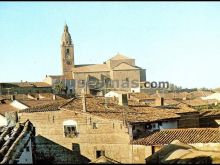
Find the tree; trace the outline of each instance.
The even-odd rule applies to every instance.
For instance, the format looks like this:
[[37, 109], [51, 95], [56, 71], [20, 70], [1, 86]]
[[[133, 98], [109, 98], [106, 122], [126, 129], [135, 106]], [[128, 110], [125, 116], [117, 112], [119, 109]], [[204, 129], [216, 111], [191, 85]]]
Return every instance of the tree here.
[[56, 94], [62, 94], [62, 91], [65, 91], [65, 87], [63, 83], [61, 82], [57, 83], [54, 85], [54, 90]]

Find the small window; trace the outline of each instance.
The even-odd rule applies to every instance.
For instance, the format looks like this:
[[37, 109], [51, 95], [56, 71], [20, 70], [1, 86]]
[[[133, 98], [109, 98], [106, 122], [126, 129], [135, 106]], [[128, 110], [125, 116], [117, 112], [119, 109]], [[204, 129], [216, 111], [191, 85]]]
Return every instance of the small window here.
[[66, 49], [66, 53], [68, 54], [69, 53], [69, 49]]
[[92, 124], [92, 120], [91, 117], [89, 118], [90, 126]]
[[127, 83], [129, 80], [129, 78], [126, 78]]
[[156, 127], [154, 123], [152, 126], [154, 129]]
[[65, 125], [64, 128], [64, 133], [65, 137], [77, 137], [77, 133], [78, 134], [76, 130], [76, 127], [74, 126], [69, 126]]
[[101, 156], [105, 156], [105, 151], [103, 150], [100, 150], [96, 151], [96, 158], [99, 158]]
[[97, 129], [97, 123], [93, 123], [93, 129]]

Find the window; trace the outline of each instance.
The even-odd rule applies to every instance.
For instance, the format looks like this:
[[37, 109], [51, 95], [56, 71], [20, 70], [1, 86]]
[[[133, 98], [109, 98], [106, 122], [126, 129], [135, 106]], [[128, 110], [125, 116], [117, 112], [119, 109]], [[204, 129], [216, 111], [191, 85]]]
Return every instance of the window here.
[[77, 137], [77, 133], [76, 128], [75, 126], [64, 126], [64, 133], [65, 137]]
[[77, 129], [77, 125], [76, 121], [72, 120], [67, 120], [63, 122], [64, 130], [64, 136], [67, 137], [74, 138], [72, 137], [77, 137], [79, 133], [78, 133]]
[[69, 49], [66, 49], [66, 53], [68, 54], [69, 53]]
[[93, 129], [97, 129], [97, 123], [93, 123]]
[[156, 124], [151, 125], [153, 126], [153, 128], [157, 127], [154, 125]]
[[99, 158], [101, 156], [105, 156], [105, 151], [103, 150], [97, 150], [96, 153], [96, 158]]
[[127, 83], [129, 80], [129, 78], [126, 78]]

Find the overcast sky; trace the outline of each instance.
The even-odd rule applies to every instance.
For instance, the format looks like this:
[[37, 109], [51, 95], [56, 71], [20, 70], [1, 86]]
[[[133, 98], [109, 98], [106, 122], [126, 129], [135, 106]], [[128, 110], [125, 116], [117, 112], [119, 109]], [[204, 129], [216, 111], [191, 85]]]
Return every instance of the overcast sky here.
[[184, 87], [203, 87], [214, 88], [220, 86], [220, 78], [219, 74], [220, 60], [220, 2], [0, 2], [0, 82], [31, 81], [42, 81], [46, 75], [56, 75], [61, 74], [60, 42], [65, 20], [68, 25], [74, 43], [75, 51], [75, 64], [102, 63], [119, 52], [124, 55], [136, 59], [136, 65], [146, 69], [146, 76], [148, 81], [168, 81]]

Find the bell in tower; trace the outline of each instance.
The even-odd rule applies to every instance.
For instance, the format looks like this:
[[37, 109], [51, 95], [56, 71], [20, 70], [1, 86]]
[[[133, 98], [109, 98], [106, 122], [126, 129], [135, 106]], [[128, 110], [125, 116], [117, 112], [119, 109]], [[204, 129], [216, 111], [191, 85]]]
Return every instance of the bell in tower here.
[[68, 29], [68, 27], [65, 23], [64, 30], [62, 35], [61, 44], [61, 54], [62, 68], [64, 77], [68, 79], [72, 79], [73, 75], [72, 77], [72, 69], [74, 66], [74, 47], [72, 41], [71, 36]]

